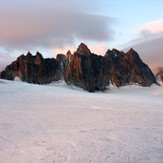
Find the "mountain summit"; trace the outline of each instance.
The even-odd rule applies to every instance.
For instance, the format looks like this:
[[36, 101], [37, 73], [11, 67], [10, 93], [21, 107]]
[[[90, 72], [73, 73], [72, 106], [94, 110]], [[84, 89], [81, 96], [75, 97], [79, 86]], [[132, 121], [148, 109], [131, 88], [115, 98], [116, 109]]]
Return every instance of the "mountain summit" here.
[[105, 55], [106, 56], [101, 56], [91, 53], [87, 46], [82, 43], [79, 47], [78, 49], [82, 48], [86, 49], [79, 53], [78, 50], [71, 56], [71, 59], [67, 66], [66, 70], [65, 71], [65, 81], [69, 84], [73, 84], [87, 90], [91, 92], [93, 92], [96, 90], [103, 90], [110, 84], [117, 85], [115, 86], [120, 87], [128, 84], [132, 84], [136, 83], [142, 86], [149, 86], [154, 83], [156, 83], [155, 77], [150, 69], [140, 58], [137, 52], [132, 49], [131, 49], [126, 53], [116, 50], [118, 49], [108, 50]]
[[91, 52], [87, 46], [88, 45], [86, 45], [83, 43], [81, 43], [78, 47], [76, 53], [83, 54], [83, 55], [86, 54], [91, 54]]

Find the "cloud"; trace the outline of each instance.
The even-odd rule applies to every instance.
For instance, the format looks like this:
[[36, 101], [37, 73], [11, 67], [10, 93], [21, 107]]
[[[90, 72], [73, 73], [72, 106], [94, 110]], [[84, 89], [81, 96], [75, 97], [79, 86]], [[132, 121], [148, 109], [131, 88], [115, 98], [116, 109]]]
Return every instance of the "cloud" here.
[[53, 54], [53, 55], [55, 58], [57, 54], [65, 54], [69, 51], [67, 50], [70, 50], [72, 54], [73, 53], [75, 52], [77, 47], [72, 46], [68, 45], [66, 45], [61, 48], [55, 48], [50, 50], [51, 54]]
[[108, 49], [108, 47], [104, 44], [96, 44], [98, 45], [93, 45], [89, 46], [90, 49], [92, 53], [93, 53], [104, 56], [106, 53]]
[[36, 1], [31, 1], [24, 3], [17, 1], [14, 3], [1, 3], [0, 8], [0, 24], [0, 46], [3, 47], [12, 49], [24, 49], [24, 48], [28, 50], [35, 47], [50, 48], [61, 48], [67, 45], [73, 45], [76, 40], [84, 40], [99, 42], [107, 41], [113, 38], [113, 33], [111, 27], [113, 20], [109, 17], [99, 15], [95, 15], [87, 12], [85, 12], [86, 0], [81, 3], [75, 3], [75, 1], [71, 0], [68, 2], [64, 0], [56, 1], [49, 0], [48, 2], [41, 0], [34, 0]]
[[[92, 53], [94, 53], [100, 55], [105, 55], [106, 51], [107, 53], [108, 47], [104, 44], [95, 44], [97, 45], [92, 45], [88, 46], [88, 47]], [[70, 50], [72, 54], [77, 50], [77, 47], [73, 46], [65, 46], [61, 48], [55, 48], [51, 50], [51, 52], [55, 58], [56, 56], [56, 55], [61, 53], [62, 54], [66, 54], [68, 50]]]
[[12, 56], [10, 55], [9, 55], [4, 52], [0, 51], [0, 71], [5, 69], [6, 65], [8, 65], [14, 60], [16, 59]]
[[158, 20], [150, 22], [149, 22], [142, 25], [143, 26], [138, 27], [135, 29], [134, 30], [135, 32], [141, 34], [143, 36], [147, 36], [160, 33], [163, 33], [163, 20]]
[[140, 30], [136, 30], [140, 37], [124, 45], [124, 46], [128, 48], [124, 48], [127, 49], [131, 47], [135, 49], [140, 55], [144, 62], [148, 64], [155, 74], [158, 71], [159, 67], [163, 67], [163, 44], [162, 46], [163, 38], [163, 20], [158, 20], [156, 21], [147, 23], [138, 28], [136, 28]]
[[163, 72], [163, 67], [158, 67], [157, 72]]

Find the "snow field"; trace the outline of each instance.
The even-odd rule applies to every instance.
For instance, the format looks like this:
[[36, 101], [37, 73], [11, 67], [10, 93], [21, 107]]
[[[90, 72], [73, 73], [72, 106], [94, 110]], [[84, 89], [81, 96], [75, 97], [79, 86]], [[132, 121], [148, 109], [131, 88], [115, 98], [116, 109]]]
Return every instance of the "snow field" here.
[[67, 86], [63, 83], [47, 85], [36, 85], [19, 82], [0, 80], [0, 163], [84, 163], [107, 163], [132, 162], [155, 163], [163, 161], [163, 88], [155, 85], [149, 88], [144, 88], [137, 86], [128, 86], [120, 88], [111, 87], [105, 92], [89, 93], [78, 88]]

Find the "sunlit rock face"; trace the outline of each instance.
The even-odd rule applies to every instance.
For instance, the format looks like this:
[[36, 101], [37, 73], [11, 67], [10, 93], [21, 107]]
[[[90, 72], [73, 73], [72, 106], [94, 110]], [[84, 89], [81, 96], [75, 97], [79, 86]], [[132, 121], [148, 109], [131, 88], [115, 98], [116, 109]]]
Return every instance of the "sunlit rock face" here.
[[118, 87], [124, 86], [130, 84], [138, 84], [142, 86], [149, 86], [156, 82], [155, 78], [152, 72], [148, 66], [141, 60], [137, 52], [131, 49], [126, 53], [119, 51], [115, 49], [111, 50], [108, 50], [104, 56], [100, 56], [95, 54], [91, 52], [85, 43], [81, 43], [77, 49], [72, 55], [69, 50], [66, 55], [60, 54], [57, 55], [56, 59], [44, 59], [38, 51], [34, 57], [29, 51], [26, 56], [22, 55], [9, 65], [0, 73], [0, 78], [11, 80], [14, 80], [16, 76], [21, 80], [31, 83], [44, 84], [50, 83], [54, 81], [65, 80], [67, 84], [72, 84], [82, 88], [90, 92], [105, 90], [108, 85], [112, 84]]
[[144, 63], [142, 61], [137, 53], [132, 49], [130, 49], [127, 53], [121, 52], [115, 49], [111, 50], [108, 50], [105, 55], [106, 56], [99, 56], [95, 54], [91, 53], [87, 46], [85, 44], [81, 43], [78, 48], [76, 52], [70, 56], [70, 60], [65, 71], [65, 81], [69, 84], [73, 84], [89, 91], [92, 92], [100, 90], [105, 90], [106, 86], [108, 86], [110, 83], [116, 85], [117, 87], [124, 86], [124, 85], [136, 83], [142, 86], [149, 86], [154, 83], [156, 83], [155, 77], [149, 67]]
[[104, 57], [96, 55], [92, 53], [91, 52], [85, 44], [81, 43], [78, 48], [76, 52], [69, 57], [69, 62], [65, 71], [65, 81], [69, 84], [73, 84], [82, 88], [90, 92], [94, 92], [96, 90], [104, 90], [107, 84], [108, 85], [109, 84], [109, 80], [107, 80], [105, 81], [104, 77], [105, 77], [104, 73], [105, 69], [105, 61]]
[[60, 63], [55, 59], [43, 59], [42, 55], [38, 52], [37, 52], [35, 56], [32, 56], [32, 55], [29, 51], [26, 56], [22, 55], [18, 57], [16, 61], [13, 62], [2, 71], [0, 77], [4, 79], [13, 80], [16, 78], [14, 77], [18, 77], [23, 81], [25, 81], [30, 83], [45, 84], [49, 83], [53, 81], [57, 81], [60, 80], [63, 74], [62, 73]]

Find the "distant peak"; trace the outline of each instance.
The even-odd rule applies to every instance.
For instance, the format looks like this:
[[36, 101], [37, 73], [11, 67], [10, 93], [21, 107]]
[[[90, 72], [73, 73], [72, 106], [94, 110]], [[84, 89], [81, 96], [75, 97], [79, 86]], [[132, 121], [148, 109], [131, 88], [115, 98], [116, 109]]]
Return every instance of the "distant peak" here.
[[37, 50], [36, 55], [39, 54], [39, 55], [42, 54], [38, 51]]
[[136, 52], [133, 48], [129, 48], [131, 49], [127, 52], [132, 53], [136, 53]]
[[142, 63], [142, 62], [141, 58], [140, 58], [138, 53], [132, 48], [126, 53], [126, 54], [130, 60], [134, 61], [138, 63]]
[[78, 53], [83, 54], [91, 54], [91, 52], [87, 46], [86, 44], [82, 43], [81, 43], [78, 48], [77, 51]]
[[123, 52], [121, 50], [121, 52], [118, 50], [114, 48], [115, 49], [110, 50], [109, 48], [105, 55], [105, 57], [109, 57], [109, 56], [113, 57], [117, 56]]
[[30, 57], [33, 55], [28, 51], [27, 56]]
[[70, 56], [72, 54], [70, 50], [68, 50], [66, 54], [68, 56]]
[[41, 53], [40, 52], [36, 52], [36, 57], [40, 57], [38, 58], [43, 59], [43, 57]]
[[112, 52], [115, 54], [119, 54], [122, 53], [118, 50], [114, 48], [113, 50], [112, 48]]
[[79, 47], [82, 46], [86, 46], [87, 48], [87, 45], [85, 43], [81, 42], [79, 46]]

